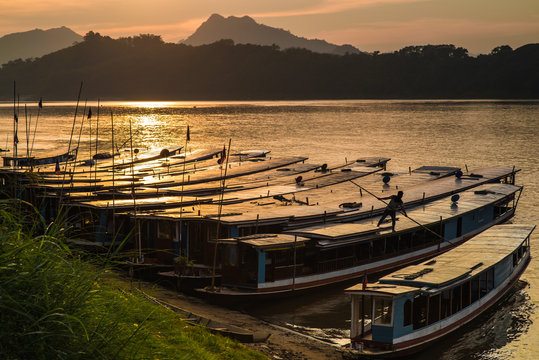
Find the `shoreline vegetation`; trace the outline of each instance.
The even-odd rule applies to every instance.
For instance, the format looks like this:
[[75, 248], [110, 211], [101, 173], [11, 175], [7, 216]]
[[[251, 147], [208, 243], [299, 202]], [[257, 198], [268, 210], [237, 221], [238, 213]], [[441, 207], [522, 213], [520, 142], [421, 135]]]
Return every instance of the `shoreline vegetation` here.
[[[36, 59], [14, 60], [2, 65], [0, 69], [0, 83], [11, 84], [15, 81], [27, 96], [49, 100], [70, 100], [82, 80], [87, 98], [138, 100], [292, 100], [317, 99], [539, 99], [539, 73], [536, 65], [539, 61], [539, 44], [528, 44], [515, 49], [506, 45], [498, 46], [486, 55], [470, 56], [467, 49], [449, 44], [437, 45], [409, 46], [392, 53], [366, 53], [339, 55], [315, 53], [305, 49], [293, 48], [282, 50], [276, 45], [270, 46], [236, 44], [231, 40], [223, 40], [207, 45], [193, 46], [182, 44], [165, 43], [160, 36], [148, 34], [125, 38], [114, 39], [89, 31], [82, 42]], [[10, 100], [13, 96], [11, 86], [3, 86], [0, 90], [0, 100]]]
[[152, 302], [137, 292], [125, 288], [126, 281], [113, 271], [114, 254], [100, 257], [68, 247], [68, 230], [61, 218], [47, 225], [37, 210], [29, 204], [19, 200], [0, 200], [0, 330], [0, 358], [8, 359], [267, 359], [263, 355], [227, 338], [212, 334], [203, 327], [186, 324], [177, 313]]

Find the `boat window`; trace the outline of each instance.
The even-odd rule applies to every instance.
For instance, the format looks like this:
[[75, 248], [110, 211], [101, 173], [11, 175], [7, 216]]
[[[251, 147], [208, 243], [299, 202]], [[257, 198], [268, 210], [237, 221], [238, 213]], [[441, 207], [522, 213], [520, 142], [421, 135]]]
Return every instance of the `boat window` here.
[[436, 294], [438, 295], [430, 296], [429, 301], [429, 306], [428, 313], [429, 311], [428, 319], [428, 323], [431, 324], [436, 322], [440, 320], [441, 297], [441, 294]]
[[403, 326], [408, 326], [412, 324], [412, 301], [410, 300], [406, 300], [405, 304], [404, 302], [403, 317]]
[[468, 281], [463, 284], [462, 285], [462, 308], [464, 308], [470, 305], [471, 297], [471, 283], [472, 282]]
[[439, 224], [433, 226], [432, 225], [427, 227], [430, 231], [425, 230], [424, 235], [425, 243], [429, 244], [432, 243], [438, 242], [439, 238], [436, 234], [439, 234], [442, 230], [441, 234], [443, 234], [443, 230]]
[[479, 277], [480, 279], [480, 297], [482, 297], [486, 295], [488, 291], [487, 286], [487, 274], [486, 272], [482, 272]]
[[232, 266], [236, 266], [237, 264], [237, 247], [235, 246], [227, 246], [227, 250], [226, 248], [227, 254], [229, 256], [225, 256], [225, 257], [224, 261], [226, 265]]
[[386, 254], [392, 254], [396, 252], [398, 247], [398, 240], [396, 236], [390, 236], [386, 238], [386, 251], [385, 249]]
[[410, 245], [414, 248], [417, 248], [422, 247], [425, 242], [428, 235], [426, 234], [426, 230], [422, 229], [421, 230], [414, 234], [413, 238], [412, 239], [412, 245]]
[[361, 262], [369, 259], [370, 251], [369, 253], [370, 245], [367, 243], [361, 243], [355, 246], [355, 253], [357, 261]]
[[450, 290], [446, 290], [442, 292], [441, 305], [440, 314], [442, 320], [450, 315], [451, 315], [450, 307], [450, 303], [451, 295]]
[[402, 234], [399, 240], [399, 251], [404, 252], [410, 249], [411, 248], [412, 238], [413, 236], [414, 238], [415, 234]]
[[414, 297], [413, 306], [413, 328], [416, 329], [423, 327], [427, 324], [427, 296], [423, 295], [418, 295]]
[[382, 239], [374, 240], [373, 243], [373, 257], [378, 257], [384, 254], [384, 246], [385, 242], [383, 238]]
[[171, 222], [162, 220], [158, 222], [158, 237], [164, 239], [171, 239], [172, 237]]
[[524, 243], [525, 244], [522, 244], [520, 249], [521, 249], [523, 257], [526, 253], [527, 253], [528, 249], [527, 245]]
[[487, 272], [487, 291], [492, 291], [490, 290], [494, 289], [494, 267], [491, 267]]
[[459, 217], [457, 220], [457, 232], [456, 237], [458, 237], [462, 236], [462, 224], [463, 222], [462, 217]]
[[391, 325], [392, 317], [392, 298], [388, 297], [374, 297], [374, 324], [383, 325]]
[[452, 313], [454, 313], [458, 312], [461, 308], [461, 288], [459, 285], [452, 290], [453, 294], [452, 295]]
[[470, 280], [471, 284], [471, 302], [473, 303], [479, 299], [479, 277], [477, 276]]

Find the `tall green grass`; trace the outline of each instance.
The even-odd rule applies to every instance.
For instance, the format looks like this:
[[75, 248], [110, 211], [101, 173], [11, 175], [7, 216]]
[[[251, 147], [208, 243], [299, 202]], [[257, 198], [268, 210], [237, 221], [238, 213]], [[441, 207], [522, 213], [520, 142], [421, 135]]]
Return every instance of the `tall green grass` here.
[[175, 313], [134, 294], [121, 291], [115, 286], [114, 276], [110, 272], [105, 276], [107, 260], [95, 258], [89, 260], [88, 255], [72, 249], [66, 245], [66, 225], [60, 221], [47, 225], [31, 205], [15, 200], [0, 201], [0, 359], [264, 359], [263, 355], [256, 353], [229, 339], [213, 335], [203, 328], [188, 325]]

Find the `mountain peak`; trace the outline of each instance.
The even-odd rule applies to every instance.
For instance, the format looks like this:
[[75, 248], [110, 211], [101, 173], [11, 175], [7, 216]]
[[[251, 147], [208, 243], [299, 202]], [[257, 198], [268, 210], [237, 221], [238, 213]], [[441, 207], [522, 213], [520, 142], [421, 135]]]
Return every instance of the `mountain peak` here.
[[75, 42], [82, 41], [82, 36], [74, 32], [68, 28], [63, 26], [61, 27], [44, 30], [38, 28], [23, 32], [13, 33], [0, 37], [0, 65], [12, 60], [19, 59], [24, 59], [43, 56], [44, 55], [61, 49], [70, 46]]
[[236, 43], [245, 44], [268, 45], [278, 45], [281, 49], [292, 48], [304, 48], [314, 52], [338, 54], [342, 55], [348, 53], [358, 53], [361, 51], [350, 45], [339, 45], [331, 44], [323, 40], [313, 39], [308, 39], [296, 36], [285, 30], [257, 23], [254, 19], [248, 16], [238, 17], [234, 16], [230, 16], [226, 18], [218, 14], [212, 14], [192, 35], [182, 43], [193, 46], [208, 44], [224, 39], [231, 39]]

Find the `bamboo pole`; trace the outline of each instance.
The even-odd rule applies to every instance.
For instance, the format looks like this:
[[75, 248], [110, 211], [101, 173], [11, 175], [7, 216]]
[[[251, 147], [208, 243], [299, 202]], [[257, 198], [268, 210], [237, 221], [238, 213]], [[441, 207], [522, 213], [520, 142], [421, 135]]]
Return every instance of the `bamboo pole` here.
[[211, 289], [213, 290], [215, 287], [215, 282], [216, 262], [218, 243], [220, 227], [220, 221], [222, 209], [222, 205], [224, 197], [224, 193], [228, 164], [230, 152], [231, 142], [231, 137], [229, 140], [228, 150], [226, 155], [226, 159], [224, 172], [224, 176], [222, 180], [221, 192], [220, 197], [218, 211], [218, 220], [217, 225], [216, 240], [214, 250], [213, 265], [212, 274]]
[[[187, 146], [189, 139], [190, 135], [189, 134], [189, 124], [187, 127], [185, 142], [184, 154], [184, 158], [182, 174], [182, 183], [181, 188], [180, 205], [181, 203], [180, 212], [180, 220], [179, 225], [180, 229], [179, 234], [179, 240], [180, 254], [179, 254], [181, 257], [181, 246], [183, 238], [183, 227], [182, 229], [183, 223], [182, 219], [183, 211], [183, 206], [184, 186], [185, 174], [187, 155]], [[186, 257], [186, 259], [189, 260], [189, 255], [187, 252]]]
[[68, 163], [71, 146], [77, 115], [83, 84], [83, 82], [81, 82], [78, 94], [75, 111], [73, 123], [72, 127], [71, 132], [66, 159], [64, 166], [64, 172], [62, 182], [61, 190], [59, 200], [59, 208], [61, 208], [61, 206], [63, 198], [63, 194], [65, 179], [67, 171], [67, 165]]
[[[131, 164], [132, 186], [132, 192], [134, 216], [135, 224], [137, 224], [137, 219], [136, 198], [135, 194], [134, 175], [134, 163], [133, 165], [134, 157], [133, 149], [132, 132], [132, 121], [130, 118], [129, 123], [129, 127], [131, 142], [130, 140], [131, 158]], [[139, 242], [138, 247], [138, 251], [139, 257], [138, 262], [140, 262], [142, 258], [141, 249], [141, 245]]]
[[38, 104], [38, 109], [36, 121], [34, 128], [33, 136], [32, 141], [30, 153], [30, 157], [31, 156], [33, 151], [35, 138], [36, 136], [37, 129], [40, 113], [42, 106], [42, 98], [40, 98], [40, 100]]
[[114, 128], [113, 113], [111, 109], [110, 113], [111, 117], [111, 135], [112, 157], [112, 225], [113, 243], [115, 239], [115, 233], [116, 229], [115, 224], [115, 172], [114, 151]]
[[[95, 151], [95, 155], [99, 154], [98, 153], [98, 143], [99, 129], [99, 125], [100, 105], [100, 99], [98, 98], [97, 108], [96, 125], [96, 132]], [[97, 158], [95, 159], [94, 176], [95, 182], [94, 187], [97, 182], [97, 164], [98, 160]]]

